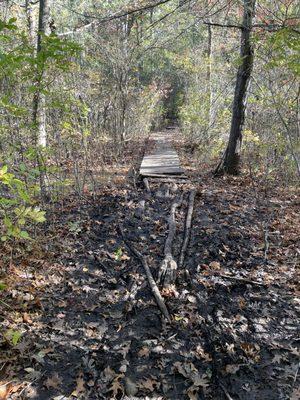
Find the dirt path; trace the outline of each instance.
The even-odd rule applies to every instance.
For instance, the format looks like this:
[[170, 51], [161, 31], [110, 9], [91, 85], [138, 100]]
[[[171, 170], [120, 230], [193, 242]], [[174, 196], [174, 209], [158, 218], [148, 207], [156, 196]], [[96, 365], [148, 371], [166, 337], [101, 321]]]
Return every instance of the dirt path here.
[[[14, 296], [28, 294], [26, 313], [30, 318], [19, 323], [24, 332], [22, 341], [2, 361], [2, 372], [14, 384], [10, 399], [130, 399], [283, 400], [298, 399], [298, 381], [299, 353], [297, 349], [297, 298], [295, 269], [297, 252], [297, 232], [282, 220], [284, 214], [297, 219], [297, 198], [280, 198], [280, 206], [275, 206], [270, 220], [269, 209], [258, 205], [251, 184], [239, 179], [227, 182], [202, 176], [200, 181], [171, 183], [150, 181], [148, 191], [141, 184], [137, 189], [128, 182], [117, 188], [107, 188], [99, 196], [65, 204], [57, 213], [53, 225], [60, 240], [49, 242], [49, 253], [56, 254], [55, 262], [49, 259], [40, 267], [29, 265], [26, 272], [35, 290], [27, 291], [21, 284]], [[175, 282], [158, 286], [171, 317], [171, 323], [163, 316], [151, 291], [141, 262], [129, 252], [119, 231], [121, 225], [127, 242], [145, 256], [156, 283], [165, 256], [167, 239], [170, 233], [170, 213], [175, 201], [179, 203], [175, 210], [176, 231], [171, 247], [174, 260], [178, 263], [185, 234], [185, 225], [191, 191], [195, 187], [196, 193], [191, 238], [183, 265], [177, 269]], [[263, 222], [269, 220], [270, 240], [269, 257], [265, 260]]]

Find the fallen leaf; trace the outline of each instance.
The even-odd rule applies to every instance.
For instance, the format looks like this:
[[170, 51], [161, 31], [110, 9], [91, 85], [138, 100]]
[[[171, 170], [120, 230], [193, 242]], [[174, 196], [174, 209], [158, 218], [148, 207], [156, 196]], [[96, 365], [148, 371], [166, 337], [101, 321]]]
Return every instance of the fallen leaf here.
[[76, 380], [76, 387], [74, 391], [73, 391], [71, 395], [75, 397], [77, 397], [84, 392], [85, 392], [85, 382], [83, 378], [83, 374], [84, 373], [80, 372]]
[[56, 389], [61, 385], [62, 381], [58, 374], [56, 372], [52, 377], [46, 378], [48, 379], [44, 382], [44, 386], [48, 389], [52, 389], [50, 388]]
[[8, 395], [9, 395], [10, 389], [10, 384], [4, 384], [6, 383], [1, 384], [0, 382], [0, 400], [6, 400]]
[[25, 323], [32, 324], [32, 320], [29, 315], [28, 313], [24, 313], [23, 316], [23, 322]]
[[294, 391], [292, 392], [290, 400], [299, 400], [300, 396], [300, 388], [296, 388], [292, 390]]
[[221, 267], [220, 262], [216, 261], [214, 261], [210, 263], [209, 266], [212, 270], [213, 269], [217, 270], [221, 269]]
[[124, 377], [124, 374], [119, 374], [121, 375], [117, 375], [110, 386], [109, 391], [111, 391], [113, 395], [113, 399], [114, 398], [119, 394], [120, 391], [122, 395], [123, 393], [124, 395], [124, 388], [122, 384], [120, 383], [120, 379]]
[[148, 357], [150, 352], [149, 348], [147, 347], [143, 347], [140, 351], [139, 349], [138, 356], [141, 357]]
[[140, 388], [150, 390], [148, 391], [153, 392], [155, 390], [155, 386], [159, 387], [159, 382], [158, 382], [155, 380], [150, 378], [146, 378], [148, 379], [139, 382], [139, 386]]
[[239, 365], [229, 364], [225, 366], [225, 372], [228, 374], [235, 374], [240, 368], [240, 366]]

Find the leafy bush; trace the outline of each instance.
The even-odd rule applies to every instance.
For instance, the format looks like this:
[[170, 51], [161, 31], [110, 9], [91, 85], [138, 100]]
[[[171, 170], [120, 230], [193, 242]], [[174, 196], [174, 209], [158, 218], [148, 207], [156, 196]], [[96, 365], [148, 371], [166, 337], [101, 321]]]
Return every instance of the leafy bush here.
[[40, 223], [45, 221], [45, 212], [40, 210], [39, 208], [33, 205], [33, 200], [24, 183], [20, 180], [16, 178], [14, 174], [8, 172], [8, 166], [3, 166], [0, 170], [0, 195], [1, 235], [1, 241], [21, 239], [30, 239], [30, 236], [26, 229], [33, 223]]

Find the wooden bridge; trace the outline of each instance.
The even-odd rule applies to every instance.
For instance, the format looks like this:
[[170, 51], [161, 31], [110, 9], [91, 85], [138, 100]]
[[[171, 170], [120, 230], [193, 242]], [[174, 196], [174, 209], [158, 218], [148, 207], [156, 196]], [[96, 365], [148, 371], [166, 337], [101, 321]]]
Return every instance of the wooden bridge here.
[[174, 135], [177, 131], [169, 129], [162, 132], [152, 134], [150, 138], [151, 148], [147, 150], [140, 167], [140, 175], [143, 177], [160, 177], [162, 178], [167, 177], [186, 178], [177, 153], [172, 143]]

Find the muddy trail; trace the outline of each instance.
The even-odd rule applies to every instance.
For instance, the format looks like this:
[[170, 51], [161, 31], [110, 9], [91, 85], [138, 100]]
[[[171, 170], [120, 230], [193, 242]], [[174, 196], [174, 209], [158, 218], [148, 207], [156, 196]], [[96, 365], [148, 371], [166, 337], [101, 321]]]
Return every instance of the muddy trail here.
[[[129, 178], [117, 187], [104, 189], [100, 195], [86, 196], [80, 200], [71, 198], [56, 210], [47, 232], [54, 232], [56, 237], [47, 243], [49, 257], [42, 262], [30, 260], [13, 293], [8, 293], [5, 301], [9, 303], [11, 298], [19, 302], [18, 326], [23, 332], [23, 339], [13, 349], [3, 342], [1, 348], [1, 378], [7, 377], [10, 399], [134, 399], [295, 400], [299, 398], [299, 343], [297, 335], [299, 324], [296, 267], [299, 255], [297, 226], [299, 201], [297, 196], [275, 193], [268, 202], [254, 193], [253, 183], [244, 178], [216, 179], [198, 174], [187, 181], [165, 182], [150, 178], [147, 185]], [[164, 316], [151, 290], [142, 260], [146, 261], [171, 320]], [[171, 275], [162, 270], [167, 239], [173, 229], [174, 237], [170, 244], [174, 263], [168, 263], [167, 267], [178, 265]], [[195, 193], [190, 235], [183, 262], [180, 256], [186, 235], [187, 214]], [[172, 210], [176, 226], [170, 227]]]

